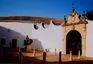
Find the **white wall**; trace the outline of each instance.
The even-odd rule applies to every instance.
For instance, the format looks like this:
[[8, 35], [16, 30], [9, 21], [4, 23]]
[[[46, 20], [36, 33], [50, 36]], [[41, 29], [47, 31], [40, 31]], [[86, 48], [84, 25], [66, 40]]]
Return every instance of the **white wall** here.
[[[50, 49], [50, 51], [54, 52], [56, 47], [58, 53], [58, 51], [60, 51], [64, 50], [63, 49], [62, 34], [63, 30], [62, 32], [62, 26], [57, 26], [53, 25], [52, 21], [49, 26], [50, 27], [48, 27], [44, 29], [41, 25], [39, 29], [40, 30], [33, 30], [32, 32], [32, 36], [34, 40], [35, 38], [42, 42], [42, 45], [44, 49]], [[36, 48], [38, 46], [37, 44]], [[33, 27], [33, 29], [34, 29], [34, 28]]]
[[[58, 51], [61, 51], [63, 50], [63, 44], [62, 40], [63, 36], [62, 38], [63, 34], [62, 36], [63, 33], [62, 26], [58, 25], [55, 25], [51, 22], [49, 26], [47, 28], [43, 28], [41, 24], [40, 23], [39, 29], [35, 30], [33, 26], [33, 23], [24, 23], [10, 22], [0, 22], [0, 27], [1, 25], [0, 32], [0, 38], [5, 37], [7, 40], [7, 44], [4, 46], [9, 46], [10, 41], [14, 38], [15, 38], [19, 41], [17, 43], [19, 47], [25, 47], [23, 46], [24, 42], [23, 44], [25, 37], [26, 39], [27, 34], [29, 37], [29, 38], [33, 39], [32, 47], [34, 48], [41, 49], [41, 50], [48, 49], [52, 52], [54, 52], [56, 47], [58, 53]], [[7, 29], [10, 29], [10, 32], [7, 31]]]
[[86, 20], [88, 21], [87, 28], [86, 43], [86, 56], [91, 57], [93, 57], [93, 49], [92, 51], [93, 47], [93, 28], [92, 30], [93, 26], [93, 21]]
[[[1, 25], [0, 30], [0, 38], [4, 37], [5, 38], [7, 39], [7, 44], [6, 42], [7, 45], [5, 46], [9, 46], [10, 41], [13, 39], [18, 39], [18, 44], [17, 42], [18, 46], [19, 47], [23, 47], [23, 43], [25, 38], [26, 38], [26, 35], [30, 35], [28, 36], [31, 37], [32, 32], [31, 28], [33, 27], [31, 27], [32, 25], [28, 23], [23, 23], [9, 22], [0, 22], [0, 27]], [[10, 29], [10, 31], [9, 33], [7, 29]], [[29, 31], [28, 32], [28, 30], [29, 30]]]

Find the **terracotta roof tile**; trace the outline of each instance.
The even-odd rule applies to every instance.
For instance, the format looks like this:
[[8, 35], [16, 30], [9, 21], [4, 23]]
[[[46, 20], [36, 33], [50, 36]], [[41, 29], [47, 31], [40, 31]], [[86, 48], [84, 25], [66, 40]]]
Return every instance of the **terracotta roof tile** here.
[[7, 22], [5, 21], [10, 22], [6, 20], [23, 20], [21, 21], [15, 21], [17, 22], [21, 22], [24, 21], [22, 22], [26, 21], [33, 22], [31, 21], [36, 22], [50, 22], [50, 20], [52, 20], [54, 24], [60, 25], [61, 23], [62, 25], [63, 20], [59, 20], [54, 18], [48, 18], [42, 17], [38, 17], [26, 16], [10, 16], [6, 17], [0, 17], [0, 20], [4, 20], [3, 23], [4, 21]]

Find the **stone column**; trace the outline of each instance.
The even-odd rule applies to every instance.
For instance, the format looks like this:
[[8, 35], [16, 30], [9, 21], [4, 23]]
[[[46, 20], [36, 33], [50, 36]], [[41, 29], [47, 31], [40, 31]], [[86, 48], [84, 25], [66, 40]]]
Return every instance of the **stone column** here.
[[70, 59], [68, 60], [72, 60], [72, 51], [70, 51]]
[[36, 51], [37, 50], [33, 49], [33, 56], [36, 56]]
[[80, 50], [78, 50], [78, 59], [80, 59]]

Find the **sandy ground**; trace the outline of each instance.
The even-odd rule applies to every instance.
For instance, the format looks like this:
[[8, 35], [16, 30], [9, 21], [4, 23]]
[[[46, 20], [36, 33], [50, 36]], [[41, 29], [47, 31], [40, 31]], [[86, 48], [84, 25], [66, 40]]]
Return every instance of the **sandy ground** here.
[[[74, 55], [72, 56], [72, 60], [70, 60], [70, 55], [68, 55], [62, 54], [61, 56], [62, 60], [61, 58], [62, 62], [74, 61], [87, 60], [93, 60], [92, 56], [91, 58], [89, 57], [82, 57], [81, 55], [79, 59], [79, 57]], [[51, 61], [57, 62], [59, 59], [59, 54], [54, 55], [56, 54], [54, 53], [52, 53], [48, 52], [46, 56], [46, 61], [53, 62]], [[34, 55], [31, 53], [23, 53], [24, 56], [33, 57], [34, 57], [40, 60], [43, 60], [43, 54], [41, 53], [37, 53], [36, 56], [32, 56]]]
[[[47, 63], [46, 64], [93, 64], [93, 58], [87, 57], [82, 57], [82, 55], [79, 59], [78, 56], [72, 56], [72, 60], [70, 60], [70, 55], [66, 55], [62, 54], [61, 57], [61, 61], [63, 62], [59, 63], [58, 60], [59, 62], [59, 54], [54, 55], [56, 54], [54, 53], [52, 53], [48, 52], [46, 57], [46, 61]], [[22, 64], [43, 64], [45, 63], [42, 63], [43, 61], [42, 62], [43, 58], [43, 53], [36, 53], [36, 54], [34, 57], [32, 53], [22, 53], [23, 56], [22, 57], [23, 59]], [[0, 63], [1, 64], [20, 64], [20, 60], [18, 63]], [[15, 60], [17, 60], [16, 58]]]

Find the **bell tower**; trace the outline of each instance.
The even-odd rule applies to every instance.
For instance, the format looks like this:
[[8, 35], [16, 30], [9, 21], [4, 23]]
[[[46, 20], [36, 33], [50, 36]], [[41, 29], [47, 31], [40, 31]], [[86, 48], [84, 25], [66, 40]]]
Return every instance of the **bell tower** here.
[[69, 14], [67, 18], [66, 17], [65, 15], [64, 18], [64, 22], [62, 23], [63, 29], [63, 39], [64, 49], [63, 53], [65, 54], [69, 54], [69, 53], [71, 50], [73, 55], [76, 54], [76, 56], [78, 52], [80, 49], [81, 56], [86, 56], [86, 26], [87, 28], [86, 24], [88, 23], [86, 20], [85, 13], [83, 10], [82, 15], [81, 19], [80, 17], [81, 15], [76, 12], [74, 8], [74, 7], [73, 5], [71, 13]]

